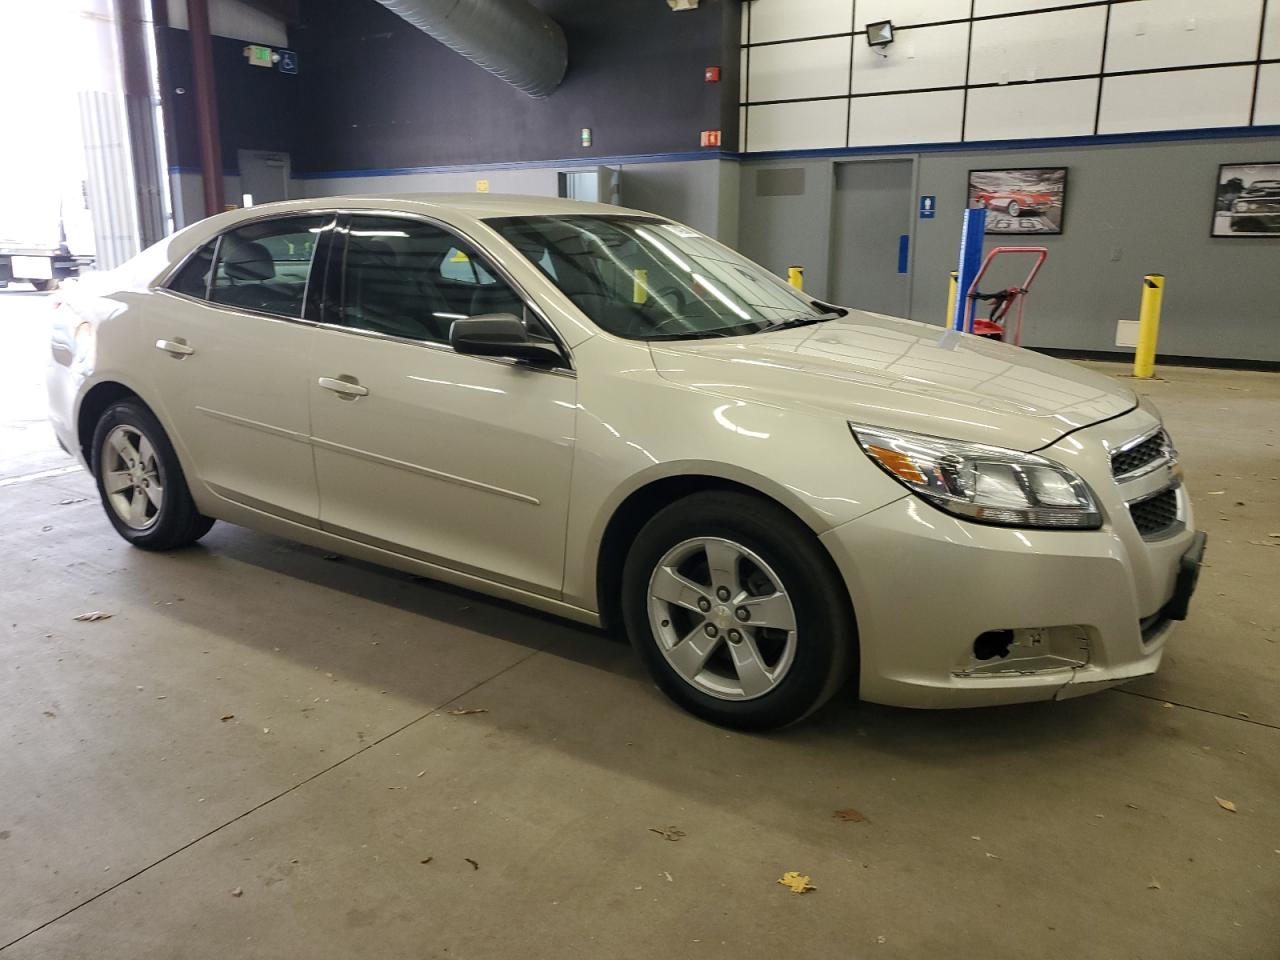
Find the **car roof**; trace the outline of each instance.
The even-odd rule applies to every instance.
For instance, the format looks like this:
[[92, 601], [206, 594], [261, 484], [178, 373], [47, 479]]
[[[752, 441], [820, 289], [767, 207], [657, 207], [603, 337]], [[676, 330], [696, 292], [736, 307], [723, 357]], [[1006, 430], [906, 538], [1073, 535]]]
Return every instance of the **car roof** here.
[[388, 208], [410, 210], [418, 208], [428, 208], [441, 213], [455, 213], [471, 219], [511, 216], [598, 214], [654, 216], [645, 212], [607, 204], [553, 197], [515, 194], [481, 193], [441, 193], [417, 192], [334, 196], [261, 204], [236, 213], [259, 215], [279, 208], [280, 212], [330, 209], [345, 206], [360, 208], [384, 206]]

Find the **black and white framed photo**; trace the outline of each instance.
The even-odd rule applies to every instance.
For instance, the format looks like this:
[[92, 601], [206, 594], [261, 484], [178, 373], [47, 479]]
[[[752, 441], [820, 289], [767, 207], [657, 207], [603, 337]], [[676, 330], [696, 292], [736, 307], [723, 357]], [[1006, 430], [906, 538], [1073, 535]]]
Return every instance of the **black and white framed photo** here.
[[1214, 215], [1211, 232], [1212, 237], [1280, 237], [1280, 162], [1247, 164], [1221, 164], [1218, 171]]
[[985, 207], [988, 211], [985, 234], [1061, 234], [1063, 229], [1063, 216], [1067, 176], [1067, 167], [982, 170], [969, 170], [968, 201], [969, 208]]

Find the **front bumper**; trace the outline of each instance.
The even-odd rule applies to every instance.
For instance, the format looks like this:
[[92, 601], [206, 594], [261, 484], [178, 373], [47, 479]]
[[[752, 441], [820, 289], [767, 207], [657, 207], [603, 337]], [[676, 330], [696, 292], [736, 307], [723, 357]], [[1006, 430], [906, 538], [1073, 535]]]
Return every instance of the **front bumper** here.
[[[1139, 433], [1145, 412], [1136, 411], [1117, 422], [1071, 435], [1072, 449], [1086, 454], [1096, 445], [1103, 450], [1102, 463], [1069, 462], [1091, 484], [1105, 513], [1104, 527], [1095, 531], [1034, 530], [980, 525], [951, 516], [911, 495], [824, 533], [822, 539], [846, 579], [858, 622], [861, 657], [860, 694], [867, 701], [909, 707], [963, 707], [1070, 698], [1156, 672], [1175, 620], [1185, 616], [1185, 605], [1194, 587], [1204, 537], [1193, 532], [1188, 492], [1178, 487], [1180, 521], [1176, 529], [1150, 540], [1140, 536], [1125, 506], [1127, 492], [1111, 480], [1104, 439]], [[1008, 636], [1007, 631], [1054, 656], [982, 660], [975, 657], [975, 641], [985, 635]], [[1053, 448], [1043, 452], [1068, 462], [1069, 458]]]

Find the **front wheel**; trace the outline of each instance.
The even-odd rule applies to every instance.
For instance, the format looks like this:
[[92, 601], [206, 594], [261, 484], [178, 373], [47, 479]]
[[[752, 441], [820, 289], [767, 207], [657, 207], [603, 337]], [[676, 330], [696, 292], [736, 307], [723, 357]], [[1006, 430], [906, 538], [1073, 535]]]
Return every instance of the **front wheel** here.
[[685, 498], [657, 513], [637, 536], [624, 566], [622, 602], [628, 633], [661, 690], [685, 709], [712, 722], [741, 729], [762, 730], [786, 726], [819, 708], [851, 675], [857, 638], [848, 596], [830, 558], [810, 530], [771, 501], [735, 491], [710, 491]]
[[180, 464], [168, 438], [155, 416], [138, 400], [125, 400], [109, 406], [98, 422], [91, 446], [91, 466], [108, 519], [123, 538], [139, 548], [155, 550], [167, 550], [193, 543], [209, 531], [215, 521], [199, 513], [191, 496]]
[[1008, 203], [1007, 212], [1010, 217], [1017, 218], [1023, 210], [1017, 201], [1012, 200]]
[[57, 289], [58, 285], [57, 279], [32, 279], [27, 281], [33, 286], [36, 291], [41, 292], [48, 292]]

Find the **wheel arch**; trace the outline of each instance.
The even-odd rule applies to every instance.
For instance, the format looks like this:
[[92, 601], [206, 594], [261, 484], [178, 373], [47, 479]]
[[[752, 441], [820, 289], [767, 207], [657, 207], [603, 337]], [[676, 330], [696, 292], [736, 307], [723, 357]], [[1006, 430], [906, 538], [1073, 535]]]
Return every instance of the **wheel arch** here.
[[603, 627], [612, 630], [621, 624], [621, 586], [623, 569], [629, 546], [645, 523], [658, 511], [692, 494], [714, 490], [732, 491], [757, 497], [776, 506], [811, 531], [839, 578], [839, 568], [817, 535], [822, 531], [792, 505], [749, 482], [709, 473], [691, 472], [666, 475], [649, 480], [628, 493], [613, 509], [602, 531], [596, 556], [595, 577], [597, 610]]
[[121, 400], [130, 399], [138, 401], [155, 417], [160, 420], [158, 413], [134, 388], [118, 380], [108, 379], [95, 384], [85, 392], [79, 403], [76, 415], [76, 439], [85, 464], [92, 466], [91, 442], [98, 422], [108, 407]]

